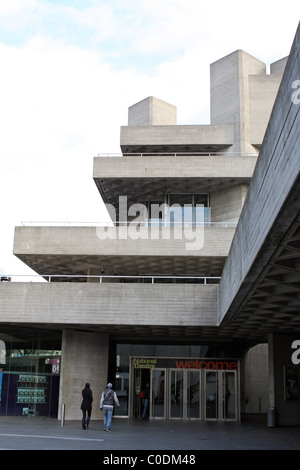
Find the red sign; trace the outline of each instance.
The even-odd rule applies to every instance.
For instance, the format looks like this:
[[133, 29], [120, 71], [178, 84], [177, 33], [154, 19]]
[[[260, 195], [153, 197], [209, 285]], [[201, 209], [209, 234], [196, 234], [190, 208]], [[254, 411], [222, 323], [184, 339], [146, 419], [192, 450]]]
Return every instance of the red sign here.
[[237, 370], [237, 362], [229, 360], [211, 360], [198, 359], [194, 360], [175, 360], [176, 368], [183, 369], [181, 368], [188, 369], [199, 369], [222, 370]]
[[231, 359], [220, 359], [202, 358], [198, 359], [184, 358], [164, 358], [156, 357], [158, 358], [148, 357], [138, 357], [133, 359], [133, 364], [134, 368], [152, 369], [157, 368], [193, 369], [202, 370], [200, 369], [211, 370], [231, 370], [233, 371], [238, 370], [238, 361]]

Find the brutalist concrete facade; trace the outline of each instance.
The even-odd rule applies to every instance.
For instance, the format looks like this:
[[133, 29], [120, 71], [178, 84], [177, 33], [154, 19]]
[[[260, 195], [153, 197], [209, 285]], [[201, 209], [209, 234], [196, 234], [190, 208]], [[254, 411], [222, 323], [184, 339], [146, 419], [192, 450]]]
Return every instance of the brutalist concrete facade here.
[[[266, 65], [240, 49], [211, 65], [211, 125], [182, 126], [176, 125], [176, 107], [151, 96], [129, 108], [128, 126], [121, 127], [120, 142], [122, 154], [118, 156], [99, 156], [94, 159], [93, 179], [112, 217], [110, 226], [66, 227], [24, 226], [16, 227], [13, 253], [49, 282], [37, 283], [0, 283], [0, 328], [28, 327], [61, 332], [61, 366], [58, 417], [64, 404], [65, 419], [80, 419], [79, 398], [83, 382], [93, 382], [96, 404], [107, 380], [114, 380], [112, 364], [115, 356], [114, 347], [117, 343], [129, 344], [210, 345], [215, 357], [233, 356], [241, 361], [239, 413], [266, 411], [268, 392], [259, 398], [251, 388], [252, 406], [247, 409], [245, 396], [253, 377], [247, 368], [249, 348], [268, 341], [270, 332], [260, 335], [249, 327], [241, 336], [227, 324], [228, 294], [234, 296], [235, 283], [220, 291], [219, 282], [225, 266], [223, 286], [240, 267], [230, 263], [235, 251], [227, 258], [234, 241], [241, 214], [249, 211], [248, 192], [260, 152], [265, 152], [265, 133], [287, 61], [283, 59], [272, 65], [270, 74], [266, 74]], [[295, 81], [299, 70], [299, 52], [297, 35], [293, 51], [288, 63]], [[277, 122], [273, 112], [272, 136], [281, 130], [281, 121]], [[102, 417], [95, 405], [94, 418]], [[290, 86], [285, 84], [286, 94]]]

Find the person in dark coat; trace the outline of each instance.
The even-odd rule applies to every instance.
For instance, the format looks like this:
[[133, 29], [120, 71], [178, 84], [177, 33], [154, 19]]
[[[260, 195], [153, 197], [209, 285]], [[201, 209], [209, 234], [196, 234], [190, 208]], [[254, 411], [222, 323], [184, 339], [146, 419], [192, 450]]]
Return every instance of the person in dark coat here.
[[82, 398], [83, 398], [81, 406], [82, 414], [82, 428], [84, 429], [88, 429], [91, 416], [93, 397], [92, 391], [90, 388], [90, 384], [86, 382], [85, 387], [82, 391]]

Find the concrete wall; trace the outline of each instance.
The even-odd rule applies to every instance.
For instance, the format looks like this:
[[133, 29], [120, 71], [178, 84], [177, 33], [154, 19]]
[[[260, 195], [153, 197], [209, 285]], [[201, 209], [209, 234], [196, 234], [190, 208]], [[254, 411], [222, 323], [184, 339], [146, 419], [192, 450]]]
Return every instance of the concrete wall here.
[[213, 222], [238, 222], [246, 196], [248, 188], [248, 185], [237, 185], [230, 188], [221, 191], [217, 191], [211, 194], [210, 198], [211, 208], [211, 218]]
[[232, 150], [239, 152], [247, 153], [255, 151], [250, 144], [250, 126], [249, 101], [248, 97], [249, 91], [249, 86], [248, 77], [250, 73], [255, 74], [265, 74], [265, 64], [241, 50], [239, 50], [219, 60], [211, 65], [211, 124], [230, 124], [234, 126], [234, 144]]
[[192, 178], [218, 178], [222, 179], [227, 178], [251, 178], [255, 167], [257, 158], [255, 155], [242, 157], [237, 155], [187, 156], [178, 156], [136, 157], [132, 156], [128, 157], [94, 157], [93, 177], [100, 180], [107, 178], [173, 178], [178, 177], [183, 178], [187, 177]]
[[65, 420], [74, 420], [81, 419], [82, 413], [80, 409], [82, 398], [81, 392], [84, 387], [86, 382], [89, 382], [93, 393], [92, 415], [92, 419], [102, 419], [104, 414], [100, 412], [99, 407], [101, 394], [107, 383], [108, 369], [107, 371], [109, 343], [108, 335], [97, 333], [84, 332], [64, 329], [62, 337], [62, 357], [60, 379], [59, 406], [59, 413], [58, 418], [61, 419], [62, 405], [65, 404]]
[[168, 227], [162, 229], [155, 227], [140, 227], [138, 232], [135, 225], [127, 227], [111, 227], [107, 228], [97, 227], [17, 227], [15, 232], [14, 255], [67, 255], [71, 256], [80, 255], [149, 256], [200, 256], [227, 256], [234, 233], [234, 228], [229, 228], [214, 226], [207, 228], [199, 227], [195, 233], [192, 228], [188, 227], [173, 230]]
[[285, 68], [287, 63], [288, 57], [286, 57], [281, 59], [280, 59], [270, 65], [270, 73], [272, 74], [283, 75]]
[[249, 89], [250, 111], [250, 115], [251, 143], [256, 146], [260, 146], [263, 140], [268, 123], [282, 77], [281, 75], [271, 75], [267, 76], [259, 75], [251, 75], [249, 78]]
[[[231, 124], [234, 129], [234, 144], [230, 151], [234, 151], [248, 153], [255, 151], [254, 146], [259, 146], [262, 142], [270, 114], [278, 89], [281, 77], [266, 75], [266, 65], [242, 50], [238, 50], [219, 60], [211, 65], [211, 123], [214, 125], [219, 124], [226, 125]], [[280, 67], [275, 68], [277, 72], [282, 71]]]
[[121, 127], [120, 142], [120, 147], [149, 146], [170, 146], [169, 152], [174, 152], [175, 146], [219, 146], [220, 149], [233, 144], [233, 137], [232, 126], [227, 125], [204, 125], [200, 126], [188, 125], [162, 125], [160, 126], [135, 126]]
[[245, 403], [243, 404], [245, 413], [252, 414], [266, 414], [269, 403], [268, 398], [269, 382], [268, 359], [268, 344], [259, 344], [248, 351], [245, 357], [245, 393], [244, 397]]

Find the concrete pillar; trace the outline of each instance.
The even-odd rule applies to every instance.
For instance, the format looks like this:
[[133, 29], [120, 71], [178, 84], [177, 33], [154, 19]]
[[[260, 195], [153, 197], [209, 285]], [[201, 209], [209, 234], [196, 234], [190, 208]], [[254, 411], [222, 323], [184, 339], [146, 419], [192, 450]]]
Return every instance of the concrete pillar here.
[[60, 382], [59, 403], [59, 410], [58, 419], [61, 419], [61, 415], [62, 405], [65, 405], [65, 420], [81, 420], [82, 414], [80, 409], [82, 397], [81, 393], [86, 382], [90, 383], [94, 398], [92, 415], [92, 419], [103, 419], [103, 413], [101, 414], [99, 408], [100, 398], [101, 394], [104, 389], [107, 382], [109, 341], [108, 335], [104, 334], [65, 329], [62, 336], [62, 356]]
[[268, 427], [276, 427], [276, 419], [275, 398], [276, 400], [275, 393], [275, 355], [274, 338], [274, 334], [268, 334], [268, 348], [269, 370], [269, 405], [267, 413], [267, 423]]
[[229, 124], [234, 126], [234, 145], [230, 148], [230, 152], [252, 153], [256, 151], [251, 144], [250, 131], [250, 112], [249, 89], [249, 75], [266, 75], [266, 65], [242, 50], [238, 50], [213, 63], [210, 68], [211, 86], [211, 124]]
[[245, 412], [251, 414], [251, 413], [258, 414], [266, 414], [269, 404], [269, 393], [268, 386], [269, 388], [268, 356], [268, 344], [258, 344], [248, 350], [245, 356], [245, 393], [246, 403]]
[[244, 203], [247, 193], [248, 189], [248, 185], [242, 184], [243, 185], [238, 185], [218, 191], [213, 192], [210, 197], [211, 209], [211, 218], [213, 222], [238, 222]]
[[274, 352], [274, 336], [273, 334], [269, 334], [268, 339], [268, 359], [269, 363], [268, 367], [269, 371], [269, 408], [275, 408], [275, 376], [274, 359], [275, 361]]

